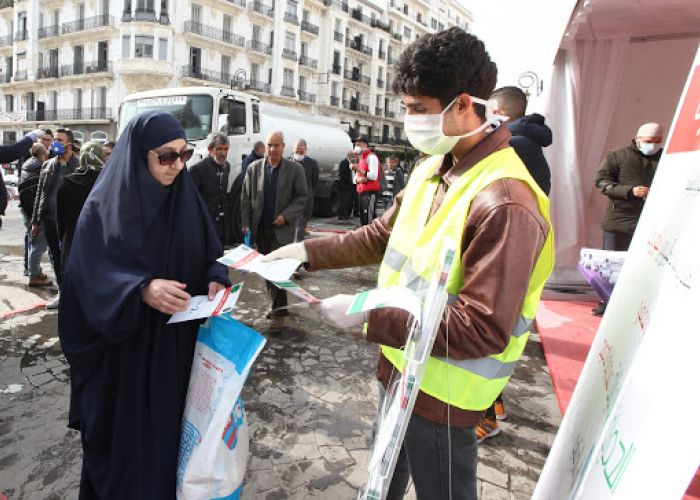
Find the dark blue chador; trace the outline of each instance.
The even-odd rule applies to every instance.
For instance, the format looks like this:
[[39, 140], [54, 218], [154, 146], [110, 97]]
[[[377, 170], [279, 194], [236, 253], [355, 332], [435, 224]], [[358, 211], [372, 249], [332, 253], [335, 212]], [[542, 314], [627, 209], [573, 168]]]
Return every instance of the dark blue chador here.
[[165, 187], [157, 183], [148, 170], [147, 152], [177, 138], [185, 138], [183, 130], [171, 114], [148, 111], [132, 119], [125, 129], [80, 214], [62, 287], [59, 314], [59, 334], [62, 347], [71, 369], [71, 402], [69, 426], [80, 429], [84, 454], [80, 499], [174, 499], [180, 426], [199, 322], [166, 325], [168, 317], [142, 302], [141, 289], [155, 278], [176, 280], [187, 284], [187, 292], [193, 295], [206, 294], [209, 281], [228, 284], [226, 269], [215, 261], [223, 252], [206, 210], [186, 169], [181, 172], [171, 186]]

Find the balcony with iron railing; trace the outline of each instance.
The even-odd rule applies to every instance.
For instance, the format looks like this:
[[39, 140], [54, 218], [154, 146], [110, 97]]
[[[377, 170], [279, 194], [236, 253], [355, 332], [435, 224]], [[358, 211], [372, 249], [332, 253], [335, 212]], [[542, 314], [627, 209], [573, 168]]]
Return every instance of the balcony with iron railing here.
[[258, 40], [249, 40], [247, 43], [247, 50], [267, 55], [271, 55], [272, 49], [270, 45], [265, 43]]
[[400, 33], [392, 33], [392, 37], [393, 39], [398, 41], [401, 42], [403, 37], [402, 36]]
[[344, 38], [344, 34], [342, 32], [334, 31], [334, 40], [342, 43]]
[[285, 12], [283, 17], [285, 22], [287, 22], [294, 25], [299, 25], [299, 19], [297, 14], [289, 12]]
[[0, 47], [11, 46], [13, 42], [13, 38], [11, 34], [6, 36], [0, 37]]
[[383, 116], [383, 108], [379, 107], [375, 107], [375, 115], [380, 117]]
[[2, 72], [4, 73], [0, 73], [0, 83], [7, 83], [11, 82], [13, 77], [13, 73], [8, 73]]
[[305, 91], [299, 90], [298, 93], [299, 99], [306, 102], [315, 103], [316, 101], [316, 94], [313, 94]]
[[260, 92], [269, 93], [271, 92], [271, 88], [269, 83], [264, 82], [257, 80], [250, 80], [246, 82], [246, 89]]
[[286, 86], [282, 86], [281, 90], [281, 94], [282, 96], [291, 97], [295, 97], [296, 95], [295, 89], [292, 87]]
[[40, 39], [58, 36], [60, 33], [60, 28], [57, 24], [53, 26], [47, 26], [39, 28], [37, 34], [37, 38]]
[[250, 12], [259, 14], [266, 17], [270, 18], [274, 18], [274, 9], [271, 7], [258, 0], [249, 1], [247, 7]]
[[181, 76], [185, 78], [190, 78], [202, 80], [215, 83], [227, 84], [231, 84], [232, 74], [228, 73], [224, 73], [217, 71], [209, 70], [205, 70], [199, 67], [193, 67], [189, 65], [182, 68]]
[[304, 20], [301, 23], [301, 30], [317, 36], [319, 35], [320, 30], [319, 26], [315, 25], [308, 21]]
[[237, 6], [244, 8], [246, 7], [246, 0], [226, 0], [230, 3]]
[[372, 48], [361, 43], [359, 41], [348, 39], [346, 42], [346, 46], [354, 50], [369, 56], [373, 56], [373, 50]]
[[371, 79], [367, 76], [361, 75], [356, 68], [352, 70], [345, 70], [344, 76], [346, 79], [361, 83], [366, 85], [370, 85]]
[[340, 65], [333, 65], [331, 69], [331, 71], [333, 74], [340, 75], [342, 74], [342, 69]]
[[156, 14], [155, 10], [149, 9], [141, 9], [137, 8], [134, 13], [130, 20], [138, 22], [156, 22]]
[[110, 26], [114, 26], [114, 20], [112, 16], [105, 14], [96, 16], [88, 18], [80, 19], [75, 21], [64, 23], [62, 25], [62, 34], [68, 34], [93, 29]]
[[215, 40], [221, 41], [230, 45], [242, 48], [245, 48], [245, 37], [226, 31], [221, 30], [195, 21], [190, 20], [185, 22], [184, 27], [184, 33], [191, 33]]
[[318, 61], [307, 56], [303, 55], [299, 58], [299, 64], [306, 67], [314, 69], [317, 69], [318, 65]]
[[372, 21], [370, 17], [363, 14], [361, 9], [357, 8], [356, 8], [351, 11], [351, 18], [360, 22], [366, 25], [370, 25]]
[[112, 63], [107, 61], [99, 61], [97, 62], [79, 62], [67, 65], [60, 66], [59, 71], [59, 76], [63, 77], [94, 74], [101, 73], [112, 73]]
[[20, 70], [14, 73], [14, 81], [24, 81], [28, 80], [28, 72], [25, 70]]
[[336, 96], [331, 96], [330, 99], [330, 105], [336, 107], [338, 107], [340, 104], [340, 98]]
[[369, 105], [360, 104], [359, 107], [359, 111], [362, 113], [369, 114]]
[[62, 122], [82, 120], [112, 120], [112, 109], [105, 107], [91, 107], [89, 108], [79, 108], [55, 110], [31, 110], [26, 112], [26, 121], [43, 121]]
[[283, 58], [296, 61], [298, 57], [297, 53], [294, 49], [284, 48], [283, 47], [282, 56]]
[[14, 40], [15, 42], [24, 41], [28, 39], [28, 31], [26, 30], [20, 30], [15, 33]]
[[376, 18], [371, 20], [371, 26], [374, 27], [378, 28], [386, 32], [390, 33], [391, 31], [390, 25]]
[[385, 85], [385, 81], [381, 79], [377, 79], [376, 84], [377, 82], [377, 87], [381, 88], [383, 89]]
[[50, 67], [37, 69], [36, 78], [37, 80], [49, 78], [57, 78], [59, 75], [59, 67], [57, 66]]
[[383, 60], [384, 59], [386, 58], [386, 51], [380, 50], [378, 52], [378, 57]]
[[387, 109], [386, 111], [385, 109], [385, 117], [391, 119], [395, 119], [396, 115], [396, 113]]

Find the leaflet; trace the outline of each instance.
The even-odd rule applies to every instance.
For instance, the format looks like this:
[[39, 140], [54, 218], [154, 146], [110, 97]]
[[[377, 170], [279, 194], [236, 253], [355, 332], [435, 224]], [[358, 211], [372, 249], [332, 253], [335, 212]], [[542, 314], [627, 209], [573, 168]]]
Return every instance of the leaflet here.
[[420, 321], [422, 306], [420, 298], [412, 291], [406, 288], [400, 287], [392, 287], [384, 289], [377, 289], [361, 292], [355, 295], [354, 299], [346, 313], [348, 315], [380, 308], [394, 307], [402, 309], [408, 312]]
[[289, 281], [274, 282], [274, 285], [281, 289], [286, 291], [310, 304], [317, 304], [321, 302], [318, 298], [314, 296], [293, 281], [289, 280]]
[[223, 264], [243, 272], [254, 272], [269, 281], [276, 282], [287, 282], [294, 272], [301, 264], [300, 260], [286, 258], [268, 262], [262, 262], [262, 254], [255, 250], [245, 245], [239, 245], [222, 256], [218, 261]]
[[189, 321], [196, 319], [200, 319], [219, 315], [231, 311], [237, 302], [242, 288], [243, 283], [239, 283], [218, 292], [214, 299], [210, 301], [206, 295], [192, 296], [186, 310], [178, 312], [172, 315], [167, 324]]

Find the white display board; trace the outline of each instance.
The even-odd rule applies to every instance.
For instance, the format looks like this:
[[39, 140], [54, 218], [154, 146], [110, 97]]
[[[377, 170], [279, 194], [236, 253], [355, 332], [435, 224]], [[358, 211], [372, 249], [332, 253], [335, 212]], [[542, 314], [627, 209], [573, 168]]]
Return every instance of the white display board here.
[[700, 400], [698, 387], [700, 373], [700, 49], [687, 81], [649, 196], [618, 281], [533, 496], [539, 499], [681, 498], [700, 463]]

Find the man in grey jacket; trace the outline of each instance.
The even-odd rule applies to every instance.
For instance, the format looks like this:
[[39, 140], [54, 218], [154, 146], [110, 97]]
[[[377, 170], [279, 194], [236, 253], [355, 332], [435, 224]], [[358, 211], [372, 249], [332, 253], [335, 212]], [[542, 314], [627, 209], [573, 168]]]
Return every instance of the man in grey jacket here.
[[[250, 164], [245, 175], [241, 198], [241, 215], [242, 231], [244, 235], [251, 230], [251, 239], [261, 253], [266, 254], [282, 246], [294, 242], [297, 220], [306, 207], [307, 197], [306, 179], [303, 167], [299, 163], [282, 158], [285, 146], [282, 131], [273, 131], [268, 135], [266, 143], [266, 157]], [[270, 282], [266, 282], [268, 292], [272, 301], [272, 306], [267, 316], [271, 320], [270, 331], [274, 333], [281, 333], [284, 317], [288, 314], [286, 309], [278, 309], [287, 306], [287, 293]]]

